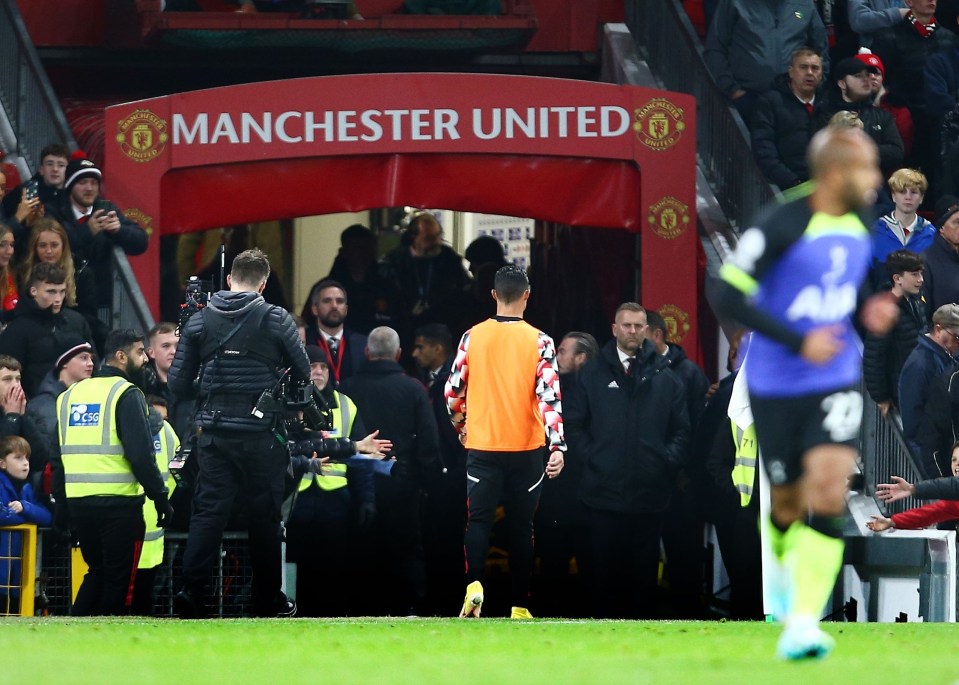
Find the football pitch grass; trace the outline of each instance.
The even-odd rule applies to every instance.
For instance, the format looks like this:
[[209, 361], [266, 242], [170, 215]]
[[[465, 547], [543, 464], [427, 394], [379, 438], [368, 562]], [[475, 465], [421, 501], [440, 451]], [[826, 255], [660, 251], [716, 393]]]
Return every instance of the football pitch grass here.
[[711, 685], [807, 685], [887, 683], [933, 685], [959, 684], [958, 630], [956, 624], [896, 624], [826, 623], [823, 628], [837, 639], [837, 651], [821, 662], [783, 663], [773, 657], [780, 626], [771, 624], [723, 622], [513, 621], [502, 619], [316, 619], [179, 621], [175, 620], [42, 618], [0, 620], [4, 682], [162, 685], [263, 683], [269, 685], [325, 684], [348, 685], [430, 685], [438, 683], [498, 685], [635, 684], [705, 683]]

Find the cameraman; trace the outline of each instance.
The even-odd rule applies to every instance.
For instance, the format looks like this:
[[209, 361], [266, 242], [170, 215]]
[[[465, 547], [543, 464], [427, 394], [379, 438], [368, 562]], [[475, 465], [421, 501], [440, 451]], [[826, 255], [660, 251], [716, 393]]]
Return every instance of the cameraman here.
[[182, 330], [175, 358], [168, 376], [169, 389], [180, 398], [197, 395], [197, 452], [199, 472], [189, 533], [183, 560], [183, 585], [174, 599], [174, 612], [182, 618], [197, 618], [204, 614], [204, 592], [235, 497], [239, 495], [248, 515], [253, 584], [252, 597], [255, 616], [293, 616], [297, 606], [281, 592], [281, 509], [285, 474], [290, 462], [288, 449], [274, 435], [283, 417], [271, 411], [252, 413], [263, 390], [275, 387], [282, 368], [289, 367], [292, 382], [309, 382], [310, 364], [288, 311], [267, 304], [261, 295], [271, 269], [266, 255], [256, 248], [238, 254], [227, 277], [228, 290], [214, 293], [208, 306], [190, 318]]

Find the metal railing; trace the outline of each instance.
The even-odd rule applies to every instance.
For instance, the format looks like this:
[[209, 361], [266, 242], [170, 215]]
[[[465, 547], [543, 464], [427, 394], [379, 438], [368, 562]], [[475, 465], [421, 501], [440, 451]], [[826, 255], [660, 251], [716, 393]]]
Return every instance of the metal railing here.
[[114, 246], [112, 258], [112, 310], [100, 313], [100, 317], [112, 330], [121, 328], [137, 330], [145, 335], [154, 326], [155, 321], [146, 303], [138, 282], [122, 248]]
[[777, 193], [761, 172], [752, 154], [748, 132], [739, 115], [730, 108], [728, 101], [716, 85], [703, 60], [703, 48], [678, 0], [625, 0], [626, 23], [647, 63], [667, 89], [693, 95], [697, 102], [697, 150], [700, 167], [708, 180], [729, 222], [740, 230], [749, 225], [762, 210], [776, 199]]
[[39, 152], [44, 146], [53, 142], [62, 142], [72, 149], [76, 149], [76, 142], [26, 29], [16, 4], [16, 0], [0, 0], [0, 103], [16, 140], [9, 141], [15, 148], [6, 152], [14, 152], [24, 160], [30, 173], [39, 167]]
[[[864, 413], [861, 434], [861, 466], [867, 495], [874, 497], [877, 483], [891, 483], [891, 476], [900, 476], [912, 484], [924, 479], [903, 437], [899, 415], [895, 410], [891, 410], [887, 416], [883, 416], [878, 407], [868, 395], [863, 387]], [[910, 497], [891, 504], [877, 503], [886, 516], [929, 503]]]

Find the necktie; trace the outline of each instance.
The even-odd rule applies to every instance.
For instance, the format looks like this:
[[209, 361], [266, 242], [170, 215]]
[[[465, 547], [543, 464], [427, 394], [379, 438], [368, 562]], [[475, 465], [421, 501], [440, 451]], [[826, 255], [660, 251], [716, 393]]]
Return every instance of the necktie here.
[[329, 350], [332, 358], [331, 361], [335, 362], [338, 356], [338, 350], [339, 342], [338, 338], [332, 337], [328, 341]]
[[813, 103], [809, 102], [805, 102], [803, 103], [806, 108], [808, 113], [812, 114], [814, 110], [814, 106]]
[[633, 369], [635, 358], [633, 357], [628, 357], [626, 360], [626, 375], [632, 377], [633, 375]]
[[430, 387], [431, 388], [434, 384], [437, 376], [437, 372], [435, 371], [429, 371], [428, 374], [428, 387]]
[[90, 215], [84, 215], [77, 219], [78, 224], [85, 224], [89, 221]]

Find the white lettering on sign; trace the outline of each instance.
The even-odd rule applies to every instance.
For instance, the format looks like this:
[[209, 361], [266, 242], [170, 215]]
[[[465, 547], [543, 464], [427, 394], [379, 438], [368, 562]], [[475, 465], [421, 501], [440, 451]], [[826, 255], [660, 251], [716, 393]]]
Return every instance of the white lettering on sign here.
[[[254, 143], [372, 143], [388, 140], [396, 142], [413, 141], [458, 140], [463, 138], [459, 111], [447, 108], [422, 109], [348, 110], [221, 113], [197, 113], [189, 118], [179, 113], [173, 113], [173, 145], [242, 145]], [[472, 109], [469, 133], [478, 140], [543, 140], [553, 138], [611, 138], [621, 136], [630, 130], [631, 113], [621, 106], [605, 106], [497, 107]]]

